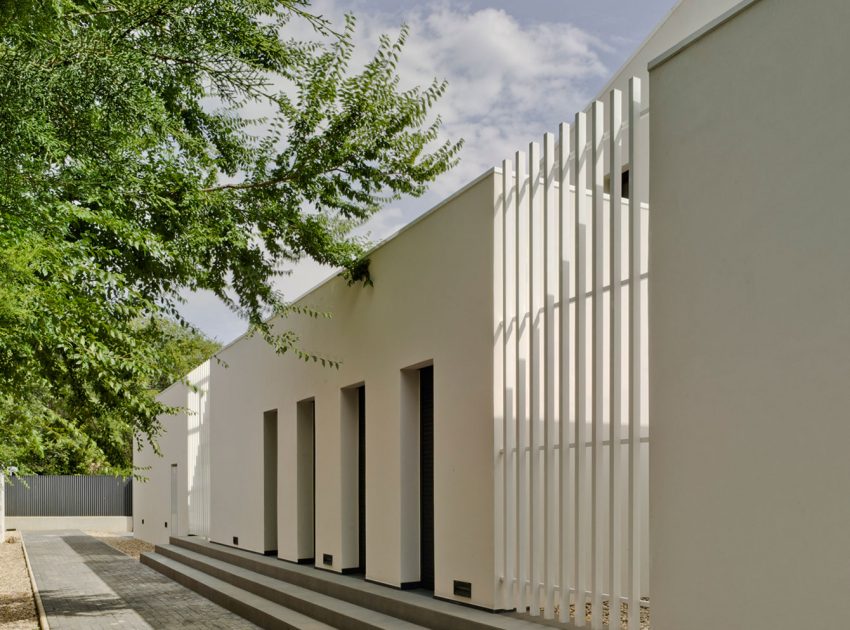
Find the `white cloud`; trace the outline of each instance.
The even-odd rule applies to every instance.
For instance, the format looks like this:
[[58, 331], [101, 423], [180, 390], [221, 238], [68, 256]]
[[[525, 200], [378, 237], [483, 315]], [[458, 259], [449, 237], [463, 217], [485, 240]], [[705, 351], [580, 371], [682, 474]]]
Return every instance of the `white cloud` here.
[[403, 209], [397, 206], [385, 208], [373, 216], [365, 223], [354, 230], [354, 234], [365, 236], [373, 242], [376, 242], [397, 231], [407, 224], [408, 220], [405, 215]]
[[[403, 86], [427, 84], [435, 77], [448, 79], [449, 90], [435, 108], [435, 113], [442, 115], [444, 136], [451, 139], [465, 138], [461, 165], [438, 182], [434, 191], [445, 196], [547, 130], [554, 130], [559, 121], [568, 120], [594, 96], [593, 90], [608, 72], [599, 55], [609, 50], [603, 42], [568, 22], [522, 24], [504, 10], [490, 8], [474, 11], [465, 10], [440, 2], [425, 3], [403, 17], [411, 30], [399, 65]], [[396, 34], [399, 28], [399, 14], [370, 13], [366, 4], [357, 8], [356, 63], [364, 63], [374, 51], [381, 33]], [[335, 0], [319, 0], [313, 4], [313, 10], [326, 16], [335, 23], [341, 23], [344, 7]]]
[[[353, 9], [358, 18], [352, 69], [356, 70], [373, 56], [381, 34], [397, 35], [402, 20], [408, 24], [410, 31], [399, 68], [403, 87], [428, 84], [434, 78], [449, 80], [447, 92], [433, 110], [443, 118], [443, 138], [465, 140], [460, 165], [437, 180], [428, 194], [420, 200], [403, 200], [383, 210], [357, 231], [377, 243], [471, 180], [548, 131], [555, 131], [558, 122], [571, 119], [575, 111], [585, 107], [609, 72], [600, 57], [611, 50], [604, 42], [568, 22], [521, 23], [504, 10], [490, 8], [473, 11], [442, 2], [426, 2], [404, 16], [382, 12], [362, 1]], [[289, 298], [294, 298], [334, 272], [309, 260], [296, 264], [291, 275], [280, 280], [279, 286]], [[221, 313], [202, 300], [197, 309], [191, 302], [185, 311], [197, 316], [192, 320], [224, 339], [235, 336], [245, 327], [229, 317], [214, 326], [205, 325], [206, 316]], [[340, 0], [315, 0], [310, 10], [326, 17], [341, 28], [344, 13], [353, 6]], [[308, 25], [295, 19], [283, 35], [302, 39], [316, 36]]]

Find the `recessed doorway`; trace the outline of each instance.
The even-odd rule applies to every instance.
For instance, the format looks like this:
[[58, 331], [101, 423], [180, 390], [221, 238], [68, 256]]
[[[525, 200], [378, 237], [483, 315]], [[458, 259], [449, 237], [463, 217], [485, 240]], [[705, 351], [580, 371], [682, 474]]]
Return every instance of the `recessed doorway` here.
[[171, 465], [171, 480], [170, 523], [170, 536], [179, 536], [178, 524], [179, 486], [178, 465], [175, 463]]
[[357, 447], [358, 451], [358, 566], [359, 572], [365, 574], [366, 570], [366, 405], [366, 393], [365, 386], [357, 387], [358, 406], [358, 443]]
[[315, 546], [315, 403], [313, 399], [297, 402], [297, 524], [298, 563], [314, 563], [316, 557]]
[[264, 554], [269, 555], [277, 555], [277, 455], [278, 451], [277, 440], [277, 409], [264, 412], [263, 417], [263, 435], [264, 507]]
[[433, 365], [419, 369], [419, 417], [420, 473], [419, 477], [420, 513], [420, 588], [434, 590], [434, 421], [434, 378]]
[[367, 554], [366, 535], [367, 530], [366, 511], [367, 492], [366, 487], [366, 387], [360, 383], [341, 389], [341, 442], [342, 496], [342, 555], [339, 565], [334, 564], [342, 573], [365, 575]]

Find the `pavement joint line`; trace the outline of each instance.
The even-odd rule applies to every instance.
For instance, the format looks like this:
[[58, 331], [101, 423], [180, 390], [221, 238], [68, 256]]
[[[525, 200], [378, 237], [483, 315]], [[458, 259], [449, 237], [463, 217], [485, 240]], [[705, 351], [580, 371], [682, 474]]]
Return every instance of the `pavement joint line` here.
[[35, 576], [30, 563], [23, 536], [21, 534], [21, 544], [26, 566], [30, 580], [31, 588], [38, 616], [38, 621], [40, 630], [49, 630], [49, 626], [43, 604], [37, 584]]

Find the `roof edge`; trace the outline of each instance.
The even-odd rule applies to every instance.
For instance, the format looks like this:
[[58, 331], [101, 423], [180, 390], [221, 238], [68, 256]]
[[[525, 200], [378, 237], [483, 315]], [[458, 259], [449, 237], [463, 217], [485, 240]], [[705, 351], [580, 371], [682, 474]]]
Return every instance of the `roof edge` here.
[[684, 39], [666, 51], [662, 53], [650, 61], [647, 67], [650, 72], [672, 59], [691, 46], [753, 6], [761, 0], [744, 0], [733, 7]]
[[678, 0], [673, 7], [671, 7], [660, 21], [655, 25], [647, 36], [639, 43], [637, 47], [632, 53], [616, 70], [607, 81], [601, 92], [599, 92], [594, 100], [601, 100], [608, 94], [624, 71], [640, 54], [643, 49], [647, 46], [653, 37], [659, 32], [662, 27], [685, 2], [685, 0]]
[[[498, 167], [491, 167], [421, 214], [391, 234], [380, 241], [364, 253], [364, 257], [370, 255], [419, 223], [488, 177], [501, 172]], [[289, 303], [293, 304], [300, 302], [316, 291], [336, 278], [343, 269], [334, 269], [330, 275], [302, 293]], [[216, 352], [204, 361], [208, 361], [217, 357], [222, 353], [247, 337], [250, 331], [246, 331], [223, 346]], [[274, 315], [264, 321], [269, 322], [280, 316]]]

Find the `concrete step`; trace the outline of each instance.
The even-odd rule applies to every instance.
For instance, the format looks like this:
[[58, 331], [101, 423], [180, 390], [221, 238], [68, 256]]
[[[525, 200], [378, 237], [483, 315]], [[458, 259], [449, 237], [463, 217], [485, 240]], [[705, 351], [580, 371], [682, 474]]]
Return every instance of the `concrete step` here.
[[287, 608], [337, 628], [356, 630], [424, 630], [422, 626], [410, 623], [397, 618], [344, 601], [336, 599], [325, 594], [270, 577], [185, 548], [173, 545], [163, 545], [156, 548], [157, 553], [168, 558]]
[[332, 626], [292, 610], [228, 583], [213, 577], [160, 554], [148, 552], [141, 555], [141, 562], [232, 612], [263, 628], [287, 630], [330, 630]]
[[[437, 599], [430, 593], [418, 590], [404, 591], [373, 583], [355, 577], [288, 562], [220, 544], [212, 543], [198, 537], [171, 537], [171, 547], [178, 547], [265, 576], [325, 595], [341, 602], [345, 602], [423, 627], [438, 630], [541, 630], [541, 624]], [[572, 626], [560, 624], [554, 627], [567, 628]]]

